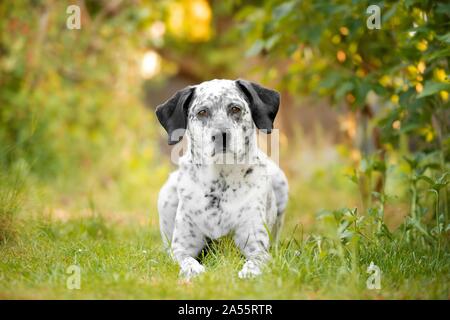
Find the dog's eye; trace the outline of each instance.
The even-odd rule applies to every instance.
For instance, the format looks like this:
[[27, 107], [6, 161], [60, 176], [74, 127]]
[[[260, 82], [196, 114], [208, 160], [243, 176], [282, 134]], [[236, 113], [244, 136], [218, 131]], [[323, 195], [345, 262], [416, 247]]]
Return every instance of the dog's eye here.
[[232, 106], [231, 109], [230, 108], [232, 114], [237, 114], [242, 111], [241, 110], [238, 106], [237, 106]]
[[208, 111], [206, 110], [202, 110], [198, 112], [197, 115], [198, 117], [202, 118], [207, 116], [208, 115]]

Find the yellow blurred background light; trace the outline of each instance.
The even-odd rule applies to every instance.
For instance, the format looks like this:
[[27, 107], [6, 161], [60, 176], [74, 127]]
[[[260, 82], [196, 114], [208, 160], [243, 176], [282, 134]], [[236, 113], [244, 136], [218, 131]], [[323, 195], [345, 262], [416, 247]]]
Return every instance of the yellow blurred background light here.
[[423, 85], [421, 83], [417, 83], [415, 87], [416, 91], [419, 93], [421, 93], [423, 90]]
[[401, 122], [399, 120], [395, 120], [392, 124], [392, 127], [397, 130], [399, 130], [401, 127]]
[[343, 62], [346, 60], [346, 55], [344, 51], [340, 50], [337, 53], [337, 60], [342, 63]]
[[150, 30], [149, 30], [151, 38], [156, 40], [160, 39], [164, 36], [166, 29], [165, 24], [161, 21], [156, 21], [150, 26]]
[[142, 59], [140, 73], [141, 71], [141, 76], [145, 79], [149, 79], [154, 77], [155, 76], [160, 72], [161, 68], [161, 59], [158, 53], [152, 50], [148, 50], [144, 55]]
[[448, 78], [446, 73], [444, 69], [441, 69], [439, 68], [434, 70], [434, 76], [437, 81], [441, 82], [445, 82]]
[[420, 61], [417, 67], [417, 70], [421, 73], [423, 74], [426, 68], [426, 63], [425, 65], [424, 61]]
[[427, 40], [423, 39], [418, 43], [417, 42], [416, 47], [419, 51], [423, 52], [426, 51], [428, 47], [428, 43]]
[[339, 30], [342, 35], [347, 36], [349, 33], [349, 29], [346, 27], [341, 27]]
[[200, 42], [209, 40], [212, 34], [211, 29], [212, 12], [209, 3], [205, 0], [185, 0], [181, 1], [172, 2], [169, 7], [168, 26], [169, 31], [174, 35], [178, 37], [185, 38], [190, 41], [195, 42]]

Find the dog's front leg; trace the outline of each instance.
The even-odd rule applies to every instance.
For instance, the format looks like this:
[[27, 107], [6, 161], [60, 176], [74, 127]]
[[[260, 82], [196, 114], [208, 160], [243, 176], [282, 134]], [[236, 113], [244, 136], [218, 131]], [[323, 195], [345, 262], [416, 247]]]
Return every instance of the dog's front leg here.
[[187, 216], [185, 216], [181, 213], [178, 213], [175, 220], [175, 224], [171, 246], [173, 256], [180, 266], [180, 276], [189, 279], [204, 272], [205, 268], [195, 259], [205, 244], [205, 240], [203, 235]]
[[259, 220], [259, 224], [254, 222], [241, 224], [241, 225], [236, 231], [234, 238], [236, 244], [241, 250], [247, 260], [237, 275], [241, 278], [249, 278], [257, 276], [262, 273], [262, 268], [269, 259], [270, 257], [268, 252], [269, 242], [269, 236], [267, 231], [263, 222]]

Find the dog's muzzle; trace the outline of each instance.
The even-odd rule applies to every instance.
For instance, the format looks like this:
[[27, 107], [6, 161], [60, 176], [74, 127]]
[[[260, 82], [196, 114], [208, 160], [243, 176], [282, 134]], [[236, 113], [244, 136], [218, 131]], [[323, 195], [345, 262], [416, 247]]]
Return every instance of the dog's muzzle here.
[[214, 144], [214, 149], [215, 153], [224, 153], [228, 151], [229, 150], [230, 142], [230, 132], [222, 130], [213, 134], [211, 138]]

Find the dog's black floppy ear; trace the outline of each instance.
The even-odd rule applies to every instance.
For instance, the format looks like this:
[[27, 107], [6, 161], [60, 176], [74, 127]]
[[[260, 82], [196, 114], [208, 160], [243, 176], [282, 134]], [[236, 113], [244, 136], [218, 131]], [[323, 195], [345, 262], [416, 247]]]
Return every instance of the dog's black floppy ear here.
[[279, 108], [280, 96], [278, 92], [261, 86], [255, 83], [240, 79], [237, 79], [236, 83], [238, 87], [244, 94], [248, 100], [253, 120], [255, 123], [258, 129], [266, 130], [267, 133], [271, 133], [273, 127], [273, 123]]
[[[187, 117], [188, 109], [194, 93], [194, 87], [190, 86], [176, 92], [171, 98], [156, 108], [156, 114], [159, 121], [168, 134], [168, 144], [171, 145], [175, 144], [182, 140], [187, 124]], [[176, 130], [181, 128], [183, 131]]]

